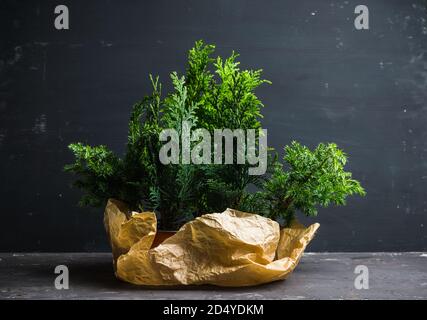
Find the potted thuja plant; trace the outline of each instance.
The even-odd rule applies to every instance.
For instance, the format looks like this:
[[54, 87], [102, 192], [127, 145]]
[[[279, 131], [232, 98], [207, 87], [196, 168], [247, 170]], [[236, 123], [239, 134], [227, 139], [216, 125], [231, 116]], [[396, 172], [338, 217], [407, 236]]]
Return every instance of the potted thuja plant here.
[[[69, 146], [75, 157], [75, 162], [64, 167], [66, 171], [75, 174], [77, 178], [74, 184], [84, 192], [79, 204], [86, 206], [104, 207], [109, 199], [116, 199], [127, 205], [129, 212], [153, 211], [157, 214], [158, 230], [176, 230], [186, 222], [206, 213], [221, 212], [228, 208], [254, 213], [279, 221], [282, 227], [290, 226], [297, 210], [309, 216], [316, 216], [318, 206], [343, 205], [348, 195], [365, 193], [359, 182], [353, 179], [351, 173], [344, 170], [347, 158], [345, 153], [332, 143], [320, 143], [313, 151], [295, 141], [285, 147], [283, 159], [279, 159], [275, 150], [268, 147], [264, 171], [253, 173], [254, 166], [247, 161], [238, 161], [241, 154], [250, 154], [255, 147], [260, 154], [262, 138], [261, 123], [263, 105], [255, 93], [256, 87], [270, 82], [261, 78], [261, 70], [241, 70], [234, 51], [229, 58], [213, 57], [215, 47], [198, 41], [188, 54], [188, 64], [184, 75], [171, 74], [173, 90], [164, 95], [158, 77], [150, 77], [153, 92], [135, 104], [130, 115], [126, 153], [120, 157], [103, 145], [91, 146], [81, 143], [74, 143]], [[201, 146], [200, 142], [208, 135], [212, 137], [218, 136], [218, 129], [249, 132], [256, 132], [257, 138], [254, 146], [248, 143], [236, 144], [226, 152], [226, 143], [218, 149], [218, 141]], [[188, 139], [183, 138], [189, 133]]]

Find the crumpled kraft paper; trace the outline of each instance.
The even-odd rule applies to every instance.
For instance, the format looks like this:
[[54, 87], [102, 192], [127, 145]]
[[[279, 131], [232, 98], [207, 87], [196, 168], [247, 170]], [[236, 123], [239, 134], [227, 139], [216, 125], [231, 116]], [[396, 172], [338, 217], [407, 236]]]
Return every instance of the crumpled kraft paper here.
[[139, 285], [189, 285], [210, 284], [222, 286], [249, 286], [284, 279], [293, 271], [302, 256], [304, 250], [314, 236], [319, 224], [313, 224], [307, 228], [295, 222], [291, 227], [280, 230], [278, 223], [270, 219], [254, 214], [228, 209], [222, 213], [206, 214], [187, 223], [174, 235], [155, 248], [151, 248], [156, 232], [156, 216], [153, 212], [130, 213], [126, 205], [119, 201], [111, 199], [107, 203], [104, 219], [105, 226], [111, 242], [116, 276], [125, 281]]

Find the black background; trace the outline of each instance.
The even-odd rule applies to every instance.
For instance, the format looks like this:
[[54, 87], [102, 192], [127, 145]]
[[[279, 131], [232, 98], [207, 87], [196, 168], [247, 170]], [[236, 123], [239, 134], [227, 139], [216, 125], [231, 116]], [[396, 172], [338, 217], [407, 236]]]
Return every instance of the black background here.
[[[68, 188], [72, 178], [62, 172], [63, 165], [73, 160], [66, 147], [70, 142], [83, 141], [92, 144], [104, 143], [119, 153], [124, 152], [129, 112], [132, 104], [149, 91], [148, 73], [159, 74], [166, 89], [170, 87], [168, 74], [172, 71], [184, 72], [187, 51], [198, 38], [216, 44], [218, 54], [227, 55], [234, 49], [241, 54], [242, 68], [264, 68], [264, 77], [274, 82], [259, 89], [258, 94], [265, 104], [263, 125], [268, 131], [269, 145], [279, 148], [295, 139], [314, 148], [317, 143], [334, 141], [350, 155], [348, 169], [362, 182], [368, 194], [365, 198], [352, 197], [346, 207], [321, 209], [317, 218], [300, 218], [306, 223], [318, 221], [322, 227], [308, 250], [321, 251], [417, 251], [427, 249], [427, 104], [427, 5], [425, 1], [363, 1], [370, 9], [370, 30], [357, 31], [354, 27], [354, 9], [361, 1], [278, 0], [166, 1], [2, 1], [0, 8], [0, 251], [86, 251], [109, 250], [102, 224], [103, 208], [91, 209], [76, 207], [79, 191]], [[61, 4], [67, 5], [70, 12], [70, 31], [54, 29], [54, 7]]]

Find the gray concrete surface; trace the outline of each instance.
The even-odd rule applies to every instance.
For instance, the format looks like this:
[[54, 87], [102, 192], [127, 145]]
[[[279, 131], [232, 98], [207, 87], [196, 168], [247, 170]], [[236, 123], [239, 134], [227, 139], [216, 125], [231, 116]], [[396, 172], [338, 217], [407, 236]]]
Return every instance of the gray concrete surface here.
[[[117, 280], [113, 274], [110, 253], [37, 253], [27, 254], [0, 253], [0, 299], [205, 299], [311, 299], [427, 299], [427, 253], [306, 253], [294, 272], [287, 280], [254, 287], [238, 288], [221, 288], [213, 286], [198, 286], [160, 289], [134, 286]], [[68, 266], [70, 288], [66, 290], [57, 290], [54, 286], [54, 267], [61, 264]], [[354, 272], [357, 265], [366, 265], [369, 271], [369, 289], [356, 290], [353, 282], [357, 276]]]

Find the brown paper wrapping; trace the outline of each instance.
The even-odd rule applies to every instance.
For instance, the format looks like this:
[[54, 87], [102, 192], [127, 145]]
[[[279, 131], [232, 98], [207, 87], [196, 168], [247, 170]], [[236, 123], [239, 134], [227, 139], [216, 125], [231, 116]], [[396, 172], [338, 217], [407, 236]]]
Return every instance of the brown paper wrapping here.
[[222, 286], [249, 286], [284, 279], [293, 271], [303, 254], [305, 248], [314, 236], [319, 224], [313, 224], [307, 228], [297, 223], [288, 228], [280, 229], [278, 223], [270, 219], [254, 214], [228, 209], [222, 213], [206, 214], [187, 223], [174, 235], [155, 248], [151, 248], [156, 232], [156, 216], [153, 212], [128, 213], [128, 209], [124, 203], [110, 198], [106, 207], [104, 221], [111, 242], [116, 276], [125, 281], [139, 285], [189, 285], [210, 284]]

